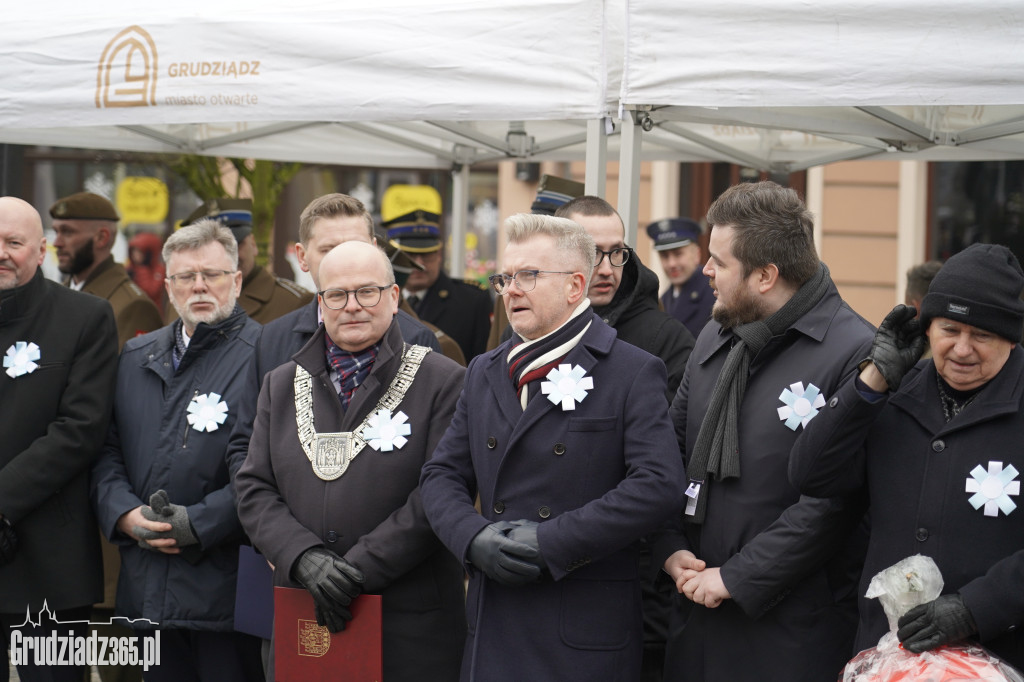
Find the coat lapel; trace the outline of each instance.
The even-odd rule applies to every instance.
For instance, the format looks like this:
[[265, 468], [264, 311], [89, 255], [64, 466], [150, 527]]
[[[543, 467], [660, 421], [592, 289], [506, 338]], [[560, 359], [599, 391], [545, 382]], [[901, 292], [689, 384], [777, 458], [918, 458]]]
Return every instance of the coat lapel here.
[[[579, 365], [588, 376], [592, 376], [598, 360], [592, 351], [604, 354], [609, 350], [615, 338], [615, 332], [595, 314], [590, 327], [577, 346], [571, 350], [560, 364]], [[562, 411], [560, 405], [555, 405], [544, 394], [531, 396], [527, 407], [513, 429], [508, 446], [509, 449], [539, 421], [553, 410]], [[596, 384], [594, 390], [601, 390]], [[510, 383], [506, 376], [506, 383]], [[518, 399], [515, 404], [518, 408]]]

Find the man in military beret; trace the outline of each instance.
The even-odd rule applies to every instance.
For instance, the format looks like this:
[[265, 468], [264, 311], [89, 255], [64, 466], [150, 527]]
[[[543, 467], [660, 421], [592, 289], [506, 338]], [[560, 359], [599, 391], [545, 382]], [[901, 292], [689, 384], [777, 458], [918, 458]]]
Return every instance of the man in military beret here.
[[702, 255], [700, 244], [701, 225], [687, 218], [678, 217], [661, 220], [648, 225], [647, 231], [661, 260], [662, 267], [672, 286], [660, 297], [664, 310], [685, 324], [695, 338], [698, 334], [710, 318], [715, 298], [707, 278], [701, 271]]
[[437, 326], [457, 341], [467, 361], [486, 350], [493, 302], [487, 291], [475, 284], [452, 279], [442, 270], [443, 254], [440, 226], [441, 203], [439, 194], [432, 187], [396, 185], [388, 188], [382, 202], [382, 216], [388, 239], [423, 267], [422, 271], [411, 271], [405, 284], [403, 294], [418, 317]]
[[55, 236], [54, 244], [60, 272], [69, 276], [64, 282], [70, 287], [108, 300], [113, 308], [118, 331], [119, 350], [128, 339], [162, 327], [161, 315], [155, 304], [131, 279], [122, 265], [115, 262], [111, 253], [117, 234], [118, 213], [108, 199], [90, 192], [80, 192], [58, 200], [49, 209]]
[[253, 234], [252, 201], [248, 199], [229, 199], [222, 198], [209, 200], [193, 212], [182, 224], [187, 225], [201, 218], [212, 218], [231, 230], [238, 244], [239, 267], [243, 277], [242, 290], [237, 302], [250, 318], [261, 324], [265, 324], [305, 305], [313, 300], [313, 294], [291, 281], [274, 275], [256, 263], [258, 248]]

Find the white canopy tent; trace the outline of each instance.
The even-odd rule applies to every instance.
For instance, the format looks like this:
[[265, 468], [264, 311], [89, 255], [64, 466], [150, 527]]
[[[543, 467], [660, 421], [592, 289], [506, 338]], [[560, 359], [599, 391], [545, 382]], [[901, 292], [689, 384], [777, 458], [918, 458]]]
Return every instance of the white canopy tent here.
[[[739, 0], [705, 3], [692, 0], [628, 0], [620, 100], [623, 121], [621, 177], [638, 177], [639, 148], [655, 144], [694, 154], [694, 147], [712, 150], [724, 160], [764, 170], [788, 172], [842, 160], [861, 159], [979, 160], [1024, 158], [1024, 24], [1019, 0], [882, 0], [794, 2]], [[630, 186], [619, 196], [619, 209], [635, 225], [634, 191]]]
[[926, 0], [782, 2], [778, 0], [605, 0], [416, 1], [228, 0], [141, 4], [124, 0], [106, 0], [101, 7], [50, 0], [7, 7], [0, 31], [0, 142], [257, 158], [367, 166], [453, 169], [453, 232], [464, 230], [469, 165], [498, 159], [587, 160], [587, 191], [603, 194], [605, 159], [621, 159], [618, 205], [634, 238], [640, 160], [725, 160], [764, 170], [790, 171], [839, 160], [860, 158], [987, 159], [1024, 158], [1024, 24], [1017, 0]]

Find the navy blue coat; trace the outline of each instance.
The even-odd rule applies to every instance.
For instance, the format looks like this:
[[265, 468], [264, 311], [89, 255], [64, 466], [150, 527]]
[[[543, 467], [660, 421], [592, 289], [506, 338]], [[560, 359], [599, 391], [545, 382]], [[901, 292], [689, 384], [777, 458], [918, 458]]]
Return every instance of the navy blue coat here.
[[[452, 423], [421, 475], [421, 495], [428, 518], [441, 540], [465, 565], [471, 576], [466, 604], [469, 629], [462, 680], [638, 680], [640, 675], [641, 619], [637, 556], [639, 538], [682, 508], [683, 468], [666, 412], [664, 364], [660, 360], [616, 338], [615, 332], [595, 315], [590, 328], [563, 362], [582, 367], [595, 386], [573, 411], [564, 411], [542, 395], [535, 396], [523, 411], [507, 373], [508, 342], [471, 361]], [[467, 562], [467, 551], [472, 538], [492, 521], [537, 520], [539, 545], [551, 576], [534, 584], [510, 589], [491, 581]], [[479, 492], [482, 514], [473, 507]]]
[[[116, 601], [117, 615], [154, 620], [163, 627], [224, 631], [232, 631], [239, 542], [243, 536], [235, 509], [224, 453], [245, 388], [243, 370], [251, 359], [261, 327], [236, 306], [234, 314], [217, 326], [199, 325], [176, 372], [173, 365], [174, 324], [127, 342], [120, 358], [114, 402], [114, 415], [102, 454], [93, 469], [92, 496], [103, 534], [121, 548], [122, 566]], [[184, 505], [203, 552], [197, 559], [146, 550], [116, 528], [118, 517], [144, 503], [159, 489], [166, 490], [172, 503]], [[188, 407], [195, 396], [216, 392], [227, 405], [226, 421], [212, 431], [198, 431], [187, 423]]]
[[[861, 398], [852, 379], [837, 393], [838, 401], [813, 422], [794, 448], [790, 474], [803, 491], [813, 494], [840, 494], [867, 489], [870, 505], [871, 534], [860, 590], [860, 621], [855, 650], [875, 646], [889, 626], [878, 600], [863, 598], [868, 582], [878, 572], [913, 554], [932, 556], [944, 579], [943, 594], [960, 593], [976, 622], [981, 643], [1018, 668], [1024, 668], [1024, 505], [1019, 491], [1024, 465], [1024, 352], [1018, 344], [1003, 367], [962, 412], [946, 423], [938, 395], [934, 361], [923, 360], [903, 381], [898, 392], [873, 405]], [[991, 462], [999, 462], [1004, 471], [1014, 466], [1018, 475], [1008, 475], [992, 493], [1003, 493], [1005, 509], [989, 509], [996, 515], [986, 515], [984, 507], [973, 507], [969, 481], [985, 480]]]

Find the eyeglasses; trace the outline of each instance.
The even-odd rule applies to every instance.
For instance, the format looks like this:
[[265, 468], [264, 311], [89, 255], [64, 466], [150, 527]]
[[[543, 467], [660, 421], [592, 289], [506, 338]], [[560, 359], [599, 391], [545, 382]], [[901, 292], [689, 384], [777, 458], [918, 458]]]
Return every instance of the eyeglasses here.
[[195, 283], [199, 275], [208, 287], [216, 287], [225, 282], [227, 277], [234, 274], [234, 271], [219, 270], [203, 270], [201, 271], [192, 271], [175, 274], [167, 277], [171, 282], [173, 287], [179, 290], [185, 290], [191, 288]]
[[596, 255], [595, 267], [596, 269], [602, 262], [606, 255], [612, 267], [622, 267], [629, 259], [633, 250], [629, 247], [620, 247], [608, 251], [604, 251], [600, 249], [596, 249]]
[[355, 290], [329, 289], [318, 292], [319, 297], [329, 309], [336, 310], [344, 309], [347, 305], [350, 294], [354, 294], [357, 304], [365, 308], [374, 307], [381, 301], [383, 291], [392, 288], [394, 284], [380, 286], [366, 286]]
[[576, 274], [570, 271], [520, 270], [512, 275], [500, 274], [496, 274], [489, 277], [488, 280], [494, 289], [499, 295], [504, 295], [508, 290], [514, 280], [518, 288], [523, 292], [527, 292], [533, 290], [536, 285], [538, 276], [542, 274]]

